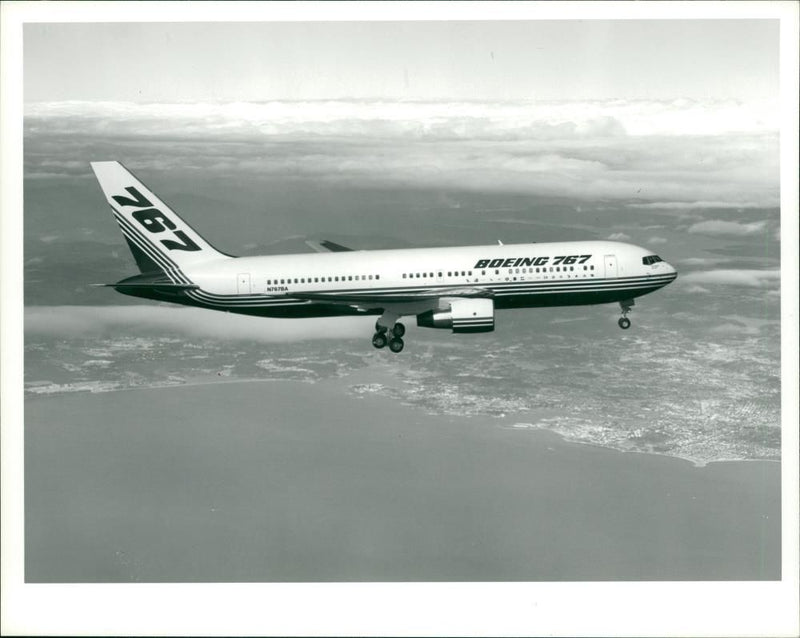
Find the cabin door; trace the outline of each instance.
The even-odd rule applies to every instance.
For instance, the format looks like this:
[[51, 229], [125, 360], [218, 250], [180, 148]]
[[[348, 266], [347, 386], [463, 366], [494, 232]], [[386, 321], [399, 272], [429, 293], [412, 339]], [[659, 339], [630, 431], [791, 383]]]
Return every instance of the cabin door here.
[[237, 277], [237, 290], [238, 294], [243, 295], [247, 295], [251, 294], [251, 280], [250, 273], [240, 273]]
[[616, 256], [614, 255], [607, 255], [604, 257], [605, 271], [605, 278], [618, 278], [618, 270]]

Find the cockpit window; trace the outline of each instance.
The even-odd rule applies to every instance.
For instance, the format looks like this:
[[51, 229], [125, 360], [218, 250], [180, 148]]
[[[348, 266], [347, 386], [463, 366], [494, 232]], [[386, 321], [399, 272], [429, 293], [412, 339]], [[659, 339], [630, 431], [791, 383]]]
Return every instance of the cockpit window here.
[[644, 265], [651, 265], [655, 263], [663, 261], [659, 256], [655, 255], [649, 255], [651, 256], [646, 256], [642, 258], [642, 261]]

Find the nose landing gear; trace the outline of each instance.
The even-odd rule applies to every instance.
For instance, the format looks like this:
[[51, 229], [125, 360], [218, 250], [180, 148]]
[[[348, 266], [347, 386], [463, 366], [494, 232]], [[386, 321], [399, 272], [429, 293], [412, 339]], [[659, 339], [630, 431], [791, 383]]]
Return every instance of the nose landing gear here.
[[372, 338], [372, 345], [378, 349], [384, 348], [388, 344], [390, 351], [394, 353], [398, 353], [402, 351], [404, 347], [404, 342], [402, 338], [406, 331], [404, 324], [396, 321], [397, 317], [393, 317], [394, 320], [390, 327], [381, 321], [390, 318], [384, 315], [376, 322], [375, 329], [376, 331]]
[[624, 330], [628, 329], [631, 325], [631, 321], [627, 317], [627, 315], [631, 310], [635, 303], [636, 302], [632, 299], [628, 300], [619, 301], [622, 314], [622, 317], [619, 318], [618, 323], [619, 327]]

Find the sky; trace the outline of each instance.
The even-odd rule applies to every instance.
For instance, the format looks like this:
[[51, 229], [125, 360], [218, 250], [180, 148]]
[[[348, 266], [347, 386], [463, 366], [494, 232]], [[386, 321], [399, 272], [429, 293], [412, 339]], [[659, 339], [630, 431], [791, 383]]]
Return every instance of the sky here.
[[147, 102], [303, 100], [317, 99], [518, 100], [654, 99], [677, 98], [752, 100], [776, 95], [778, 87], [778, 20], [562, 20], [475, 22], [134, 23], [26, 24], [24, 31], [24, 98], [26, 102], [74, 100]]

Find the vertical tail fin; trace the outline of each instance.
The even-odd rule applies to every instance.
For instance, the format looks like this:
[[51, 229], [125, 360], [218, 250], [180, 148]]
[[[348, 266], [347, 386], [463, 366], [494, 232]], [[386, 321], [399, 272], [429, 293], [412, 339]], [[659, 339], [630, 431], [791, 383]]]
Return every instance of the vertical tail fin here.
[[231, 257], [216, 250], [160, 199], [117, 161], [91, 162], [94, 172], [141, 272], [145, 274], [164, 273], [176, 283], [189, 283], [189, 279], [181, 270], [195, 264], [213, 259], [222, 259]]

